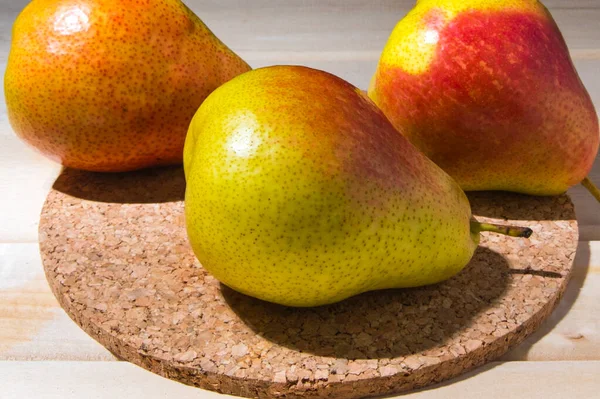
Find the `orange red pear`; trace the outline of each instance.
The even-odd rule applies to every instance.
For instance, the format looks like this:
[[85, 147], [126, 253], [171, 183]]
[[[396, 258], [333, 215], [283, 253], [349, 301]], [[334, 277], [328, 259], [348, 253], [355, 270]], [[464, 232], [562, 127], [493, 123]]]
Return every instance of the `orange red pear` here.
[[591, 100], [574, 67], [563, 37], [548, 10], [536, 0], [419, 0], [414, 8], [397, 24], [384, 49], [368, 94], [402, 134], [456, 180], [464, 190], [505, 190], [537, 195], [557, 195], [585, 179], [591, 168], [598, 150], [599, 140], [598, 118]]
[[11, 49], [5, 76], [5, 93], [9, 119], [18, 136], [44, 154], [68, 167], [97, 171], [123, 171], [155, 166], [181, 163], [184, 140], [189, 122], [200, 104], [213, 90], [236, 75], [247, 71], [251, 68], [219, 40], [190, 9], [178, 0], [155, 0], [133, 1], [111, 0], [33, 0], [21, 13], [14, 24]]

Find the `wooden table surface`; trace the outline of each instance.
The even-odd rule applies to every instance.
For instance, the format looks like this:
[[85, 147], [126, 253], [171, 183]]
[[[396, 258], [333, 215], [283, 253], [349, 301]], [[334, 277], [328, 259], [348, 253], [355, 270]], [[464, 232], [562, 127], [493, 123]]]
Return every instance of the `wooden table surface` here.
[[[3, 95], [0, 104], [0, 398], [103, 398], [124, 397], [165, 398], [216, 398], [222, 395], [193, 388], [159, 377], [130, 364], [118, 361], [105, 349], [80, 330], [61, 309], [50, 291], [44, 276], [38, 250], [37, 226], [42, 203], [61, 168], [28, 148], [16, 138], [7, 120]], [[302, 64], [334, 73], [365, 89], [375, 69], [379, 54], [393, 26], [412, 6], [412, 0], [217, 0], [186, 0], [188, 4], [222, 40], [254, 67], [278, 64]], [[574, 275], [564, 299], [548, 321], [532, 337], [499, 360], [452, 381], [405, 396], [412, 399], [457, 397], [466, 398], [596, 398], [600, 389], [600, 205], [580, 186], [569, 191], [575, 203], [580, 227], [580, 239]], [[551, 10], [569, 45], [576, 67], [596, 106], [600, 109], [600, 0], [546, 0], [545, 4]], [[28, 0], [0, 0], [0, 71], [4, 72], [10, 45], [10, 31], [15, 17]], [[590, 178], [600, 185], [600, 163], [598, 159]]]

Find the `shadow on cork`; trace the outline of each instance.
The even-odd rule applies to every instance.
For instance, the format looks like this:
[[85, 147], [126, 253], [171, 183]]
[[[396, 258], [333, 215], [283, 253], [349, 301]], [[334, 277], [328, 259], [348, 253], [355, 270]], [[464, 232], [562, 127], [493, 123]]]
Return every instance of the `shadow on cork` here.
[[573, 219], [573, 205], [568, 195], [564, 194], [559, 196], [532, 196], [518, 193], [482, 191], [483, 192], [470, 192], [466, 193], [472, 207], [473, 215], [506, 220], [532, 220], [536, 221], [549, 220], [569, 220]]
[[146, 169], [138, 171], [118, 173], [107, 173], [91, 172], [65, 168], [53, 185], [53, 189], [73, 197], [91, 201], [111, 203], [159, 203], [183, 201], [185, 193], [185, 178], [182, 166]]
[[479, 247], [469, 265], [458, 275], [440, 284], [412, 289], [398, 289], [370, 292], [353, 297], [336, 304], [313, 308], [292, 308], [269, 303], [240, 294], [225, 286], [221, 286], [225, 300], [238, 316], [256, 333], [279, 345], [310, 354], [349, 359], [370, 359], [393, 358], [415, 354], [438, 357], [449, 351], [454, 339], [470, 333], [475, 342], [481, 335], [479, 328], [487, 329], [491, 326], [478, 326], [477, 322], [488, 322], [485, 311], [501, 300], [511, 280], [510, 266], [503, 256], [485, 247]]

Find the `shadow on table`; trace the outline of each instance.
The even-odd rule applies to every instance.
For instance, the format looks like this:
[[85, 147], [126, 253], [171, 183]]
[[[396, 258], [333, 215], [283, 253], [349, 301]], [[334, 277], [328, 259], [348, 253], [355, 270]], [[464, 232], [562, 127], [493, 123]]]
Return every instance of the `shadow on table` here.
[[479, 247], [469, 265], [455, 277], [437, 285], [411, 289], [384, 290], [362, 294], [336, 304], [313, 308], [294, 308], [277, 305], [246, 296], [222, 285], [222, 291], [226, 301], [236, 313], [252, 330], [273, 342], [291, 349], [316, 355], [352, 359], [390, 358], [419, 353], [438, 346], [470, 325], [475, 317], [485, 311], [502, 297], [510, 280], [510, 267], [503, 256], [485, 247]]
[[158, 203], [183, 201], [185, 193], [185, 178], [182, 166], [154, 168], [137, 171], [118, 173], [107, 173], [91, 172], [65, 168], [54, 183], [53, 189], [71, 196], [86, 200], [111, 203]]
[[[564, 294], [558, 305], [552, 314], [542, 324], [536, 331], [521, 344], [510, 351], [500, 359], [503, 360], [527, 360], [529, 352], [537, 342], [552, 331], [564, 318], [572, 308], [580, 293], [583, 286], [589, 270], [590, 256], [589, 242], [581, 241], [578, 246], [570, 281]], [[576, 334], [568, 338], [575, 340], [583, 338], [582, 336]], [[539, 360], [556, 360], [551, 357]]]

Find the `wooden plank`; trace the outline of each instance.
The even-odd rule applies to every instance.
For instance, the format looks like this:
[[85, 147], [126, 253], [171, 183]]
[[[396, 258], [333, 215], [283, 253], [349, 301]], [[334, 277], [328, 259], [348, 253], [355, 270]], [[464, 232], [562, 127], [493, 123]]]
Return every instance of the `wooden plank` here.
[[[265, 0], [250, 3], [242, 1], [217, 2], [205, 0], [190, 0], [185, 3], [227, 44], [237, 51], [242, 50], [293, 51], [304, 50], [381, 50], [395, 25], [412, 7], [413, 2], [405, 1], [386, 1], [368, 2], [357, 0], [341, 2], [332, 0], [324, 2], [316, 0], [287, 2], [271, 0]], [[600, 41], [600, 30], [594, 28], [600, 17], [600, 6], [582, 6], [578, 8], [566, 8], [562, 5], [551, 10], [570, 47], [588, 49], [597, 48]], [[4, 46], [8, 46], [10, 27], [19, 12], [28, 1], [22, 0], [18, 2], [0, 5], [0, 29], [3, 33], [0, 39]]]
[[[271, 7], [268, 11], [260, 8], [231, 8], [226, 11], [205, 9], [192, 3], [192, 8], [217, 36], [235, 51], [349, 51], [382, 50], [395, 25], [410, 9], [402, 6], [393, 9], [372, 7], [367, 1], [359, 4], [334, 8], [306, 7]], [[600, 30], [594, 28], [600, 18], [600, 9], [555, 9], [552, 14], [571, 49], [597, 49], [600, 41]]]
[[[332, 8], [337, 9], [348, 6], [359, 7], [364, 11], [368, 11], [374, 9], [384, 9], [411, 8], [415, 4], [417, 0], [372, 0], [368, 2], [361, 0], [345, 0], [341, 2], [338, 0], [288, 0], [284, 1], [276, 0], [254, 0], [252, 3], [252, 8], [264, 9], [283, 8], [300, 8], [304, 7], [309, 8], [330, 9]], [[217, 1], [203, 0], [184, 0], [184, 2], [193, 8], [199, 7], [203, 10], [227, 10], [231, 8], [236, 8], [248, 6], [247, 0], [221, 0]], [[551, 9], [561, 9], [600, 8], [600, 4], [595, 0], [540, 0], [544, 5]]]
[[[37, 245], [33, 243], [17, 244], [0, 244], [0, 360], [109, 360], [114, 359], [111, 354], [81, 331], [64, 313], [51, 293], [44, 276]], [[558, 308], [540, 330], [524, 343], [505, 356], [504, 360], [600, 360], [600, 320], [597, 316], [600, 312], [600, 241], [594, 242], [580, 242], [573, 278]]]
[[[60, 165], [52, 162], [28, 147], [13, 135], [0, 135], [0, 148], [2, 152], [0, 158], [0, 210], [0, 242], [37, 242], [37, 228], [41, 209], [46, 196], [60, 170]], [[0, 132], [8, 130], [6, 125], [0, 123]]]
[[[152, 399], [175, 397], [179, 399], [213, 399], [231, 397], [187, 386], [158, 376], [131, 364], [123, 362], [0, 362], [0, 378], [3, 382], [2, 397], [6, 399], [34, 398], [41, 399], [72, 399], [84, 397], [88, 399], [119, 398], [130, 397]], [[437, 399], [446, 398], [479, 399], [483, 397], [508, 399], [515, 398], [541, 399], [576, 398], [595, 398], [600, 388], [600, 361], [576, 362], [559, 362], [494, 362], [457, 378], [420, 391], [395, 397], [415, 399]]]
[[558, 9], [596, 9], [600, 8], [600, 3], [596, 0], [540, 0], [544, 5], [551, 10]]
[[512, 350], [504, 356], [502, 360], [600, 360], [600, 320], [597, 316], [600, 312], [600, 241], [579, 243], [572, 278], [564, 295], [556, 309], [540, 328], [520, 345]]
[[552, 11], [552, 10], [568, 8], [571, 9], [586, 9], [586, 10], [591, 8], [595, 9], [600, 8], [600, 3], [598, 3], [598, 0], [541, 0], [542, 3]]
[[62, 310], [50, 290], [43, 272], [37, 244], [28, 243], [0, 244], [0, 360], [114, 360], [113, 356], [103, 347], [84, 333]]

